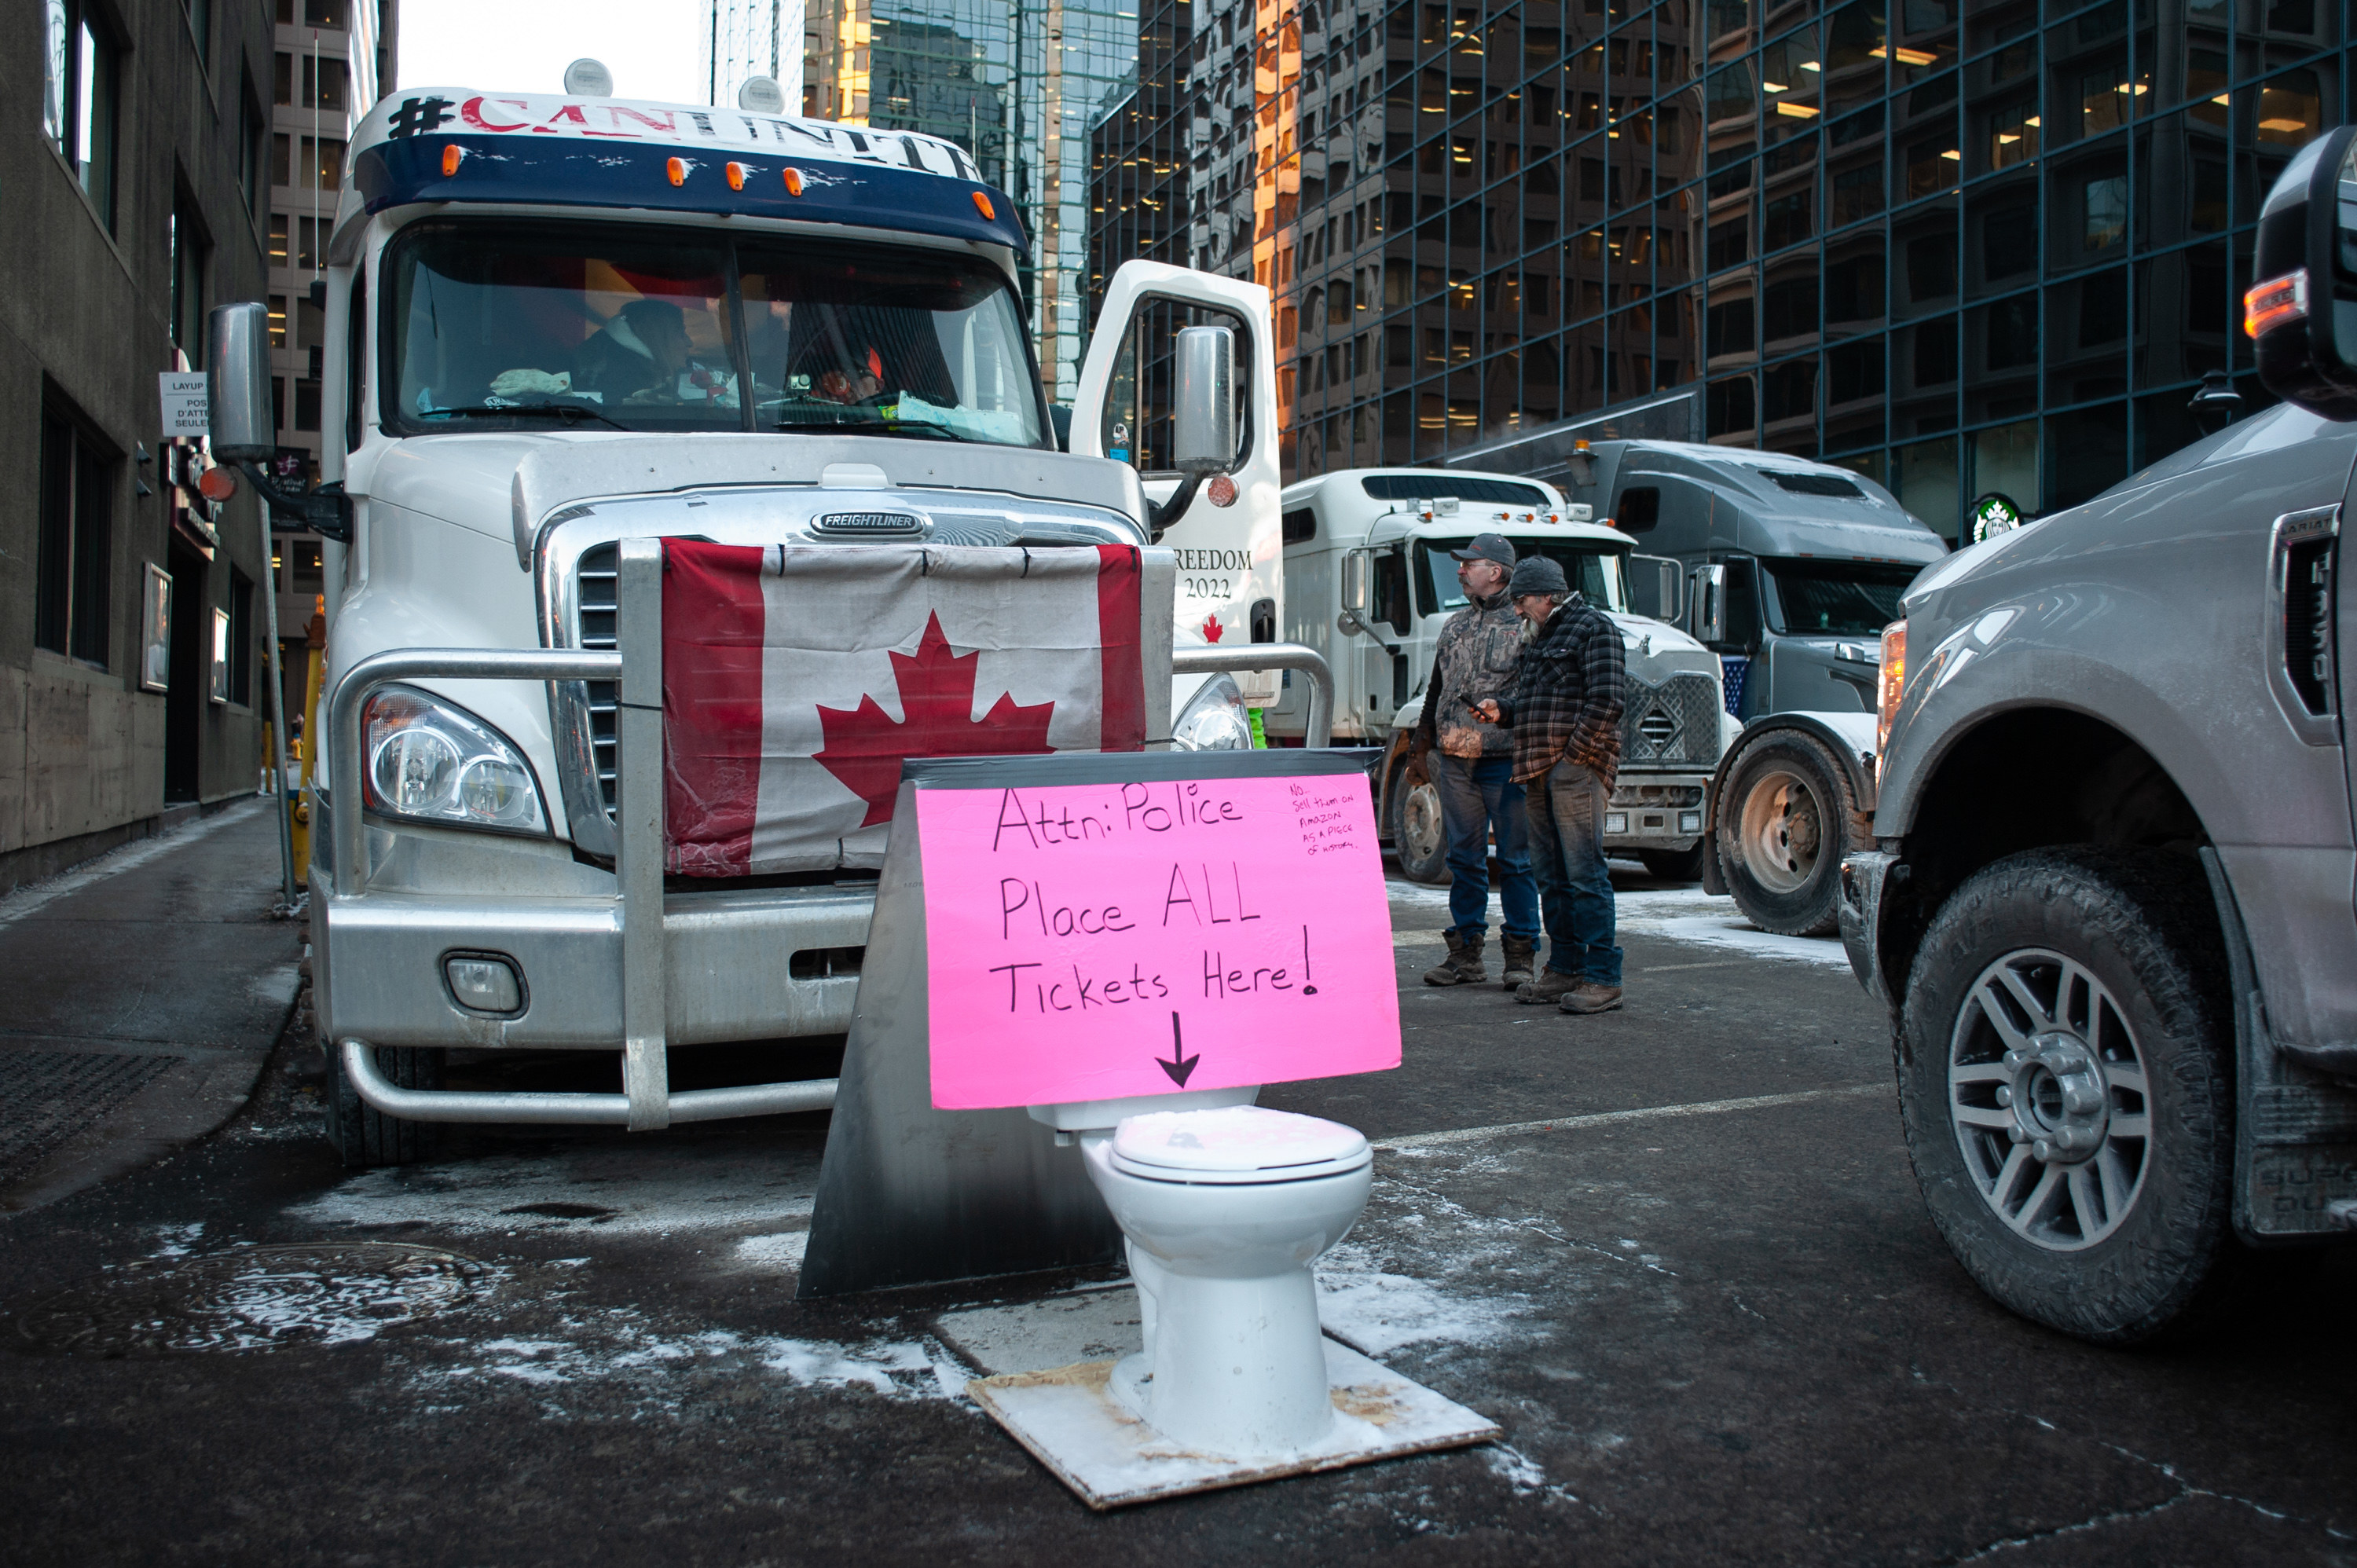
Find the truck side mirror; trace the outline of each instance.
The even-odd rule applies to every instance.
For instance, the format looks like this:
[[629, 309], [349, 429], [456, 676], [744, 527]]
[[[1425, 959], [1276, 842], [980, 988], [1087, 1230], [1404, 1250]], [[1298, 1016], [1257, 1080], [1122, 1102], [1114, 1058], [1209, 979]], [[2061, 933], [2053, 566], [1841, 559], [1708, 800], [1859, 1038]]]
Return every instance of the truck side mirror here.
[[2357, 127], [2343, 126], [2325, 134], [2297, 152], [2270, 190], [2259, 217], [2254, 274], [2258, 281], [2244, 295], [2244, 329], [2255, 340], [2257, 374], [2271, 392], [2330, 420], [2357, 419], [2357, 224], [2352, 224], [2350, 204], [2357, 204]]
[[1370, 609], [1372, 597], [1369, 553], [1361, 549], [1344, 553], [1340, 564], [1341, 572], [1340, 599], [1343, 611], [1351, 618], [1363, 620]]
[[1682, 613], [1681, 593], [1684, 584], [1684, 569], [1678, 562], [1665, 557], [1634, 554], [1628, 558], [1631, 580], [1631, 602], [1636, 613], [1674, 625]]
[[1233, 331], [1224, 325], [1183, 328], [1178, 334], [1173, 453], [1175, 467], [1185, 475], [1206, 476], [1224, 471], [1234, 464], [1238, 424]]
[[1694, 594], [1692, 636], [1706, 644], [1714, 644], [1725, 641], [1725, 566], [1717, 564], [1698, 567], [1693, 575]]
[[210, 312], [208, 340], [210, 440], [213, 457], [223, 463], [261, 462], [274, 456], [276, 446], [269, 359], [267, 306], [258, 301], [218, 306]]

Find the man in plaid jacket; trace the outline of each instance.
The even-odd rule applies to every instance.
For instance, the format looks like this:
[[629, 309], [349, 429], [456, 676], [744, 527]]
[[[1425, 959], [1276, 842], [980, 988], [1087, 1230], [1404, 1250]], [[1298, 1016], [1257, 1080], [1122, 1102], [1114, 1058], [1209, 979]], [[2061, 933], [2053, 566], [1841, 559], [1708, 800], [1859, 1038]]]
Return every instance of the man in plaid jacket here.
[[1526, 641], [1514, 684], [1503, 697], [1480, 703], [1482, 717], [1512, 729], [1513, 779], [1525, 785], [1530, 843], [1550, 948], [1544, 971], [1515, 992], [1521, 1003], [1555, 1003], [1562, 1012], [1592, 1015], [1621, 1006], [1622, 950], [1617, 946], [1615, 902], [1601, 841], [1604, 814], [1620, 762], [1625, 664], [1620, 630], [1609, 618], [1570, 589], [1559, 564], [1534, 554], [1517, 563], [1507, 589], [1526, 626]]

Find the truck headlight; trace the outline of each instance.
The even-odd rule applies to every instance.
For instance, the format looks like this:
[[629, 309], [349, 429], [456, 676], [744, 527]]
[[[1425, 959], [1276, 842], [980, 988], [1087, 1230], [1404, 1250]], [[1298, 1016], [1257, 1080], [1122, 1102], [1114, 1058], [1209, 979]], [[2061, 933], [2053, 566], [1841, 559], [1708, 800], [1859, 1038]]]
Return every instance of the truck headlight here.
[[1254, 745], [1249, 716], [1238, 683], [1223, 672], [1206, 682], [1174, 725], [1174, 742], [1179, 749], [1248, 749]]
[[1878, 779], [1880, 756], [1887, 748], [1889, 736], [1903, 695], [1906, 664], [1907, 622], [1903, 619], [1889, 624], [1881, 633], [1878, 688], [1877, 769]]
[[417, 689], [391, 685], [371, 695], [363, 711], [364, 781], [367, 809], [386, 815], [440, 824], [537, 833], [548, 831], [540, 794], [529, 764], [509, 741], [470, 714]]

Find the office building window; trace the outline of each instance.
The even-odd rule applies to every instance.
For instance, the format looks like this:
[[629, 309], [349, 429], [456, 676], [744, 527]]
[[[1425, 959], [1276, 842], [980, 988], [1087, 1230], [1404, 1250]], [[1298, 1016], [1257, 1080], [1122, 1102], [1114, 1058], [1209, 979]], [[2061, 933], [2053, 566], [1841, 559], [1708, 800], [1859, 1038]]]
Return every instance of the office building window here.
[[111, 534], [114, 458], [92, 440], [77, 419], [53, 407], [42, 414], [35, 640], [38, 646], [102, 668], [108, 663], [111, 597]]
[[254, 583], [233, 564], [231, 570], [229, 620], [228, 700], [234, 704], [253, 703], [255, 634], [253, 610]]
[[111, 231], [113, 225], [120, 50], [112, 33], [85, 0], [44, 0], [45, 28], [43, 129], [53, 148], [68, 161], [103, 223]]
[[168, 253], [170, 272], [169, 322], [173, 343], [186, 354], [192, 368], [202, 368], [205, 309], [203, 291], [209, 247], [201, 225], [185, 202], [176, 201], [169, 221]]

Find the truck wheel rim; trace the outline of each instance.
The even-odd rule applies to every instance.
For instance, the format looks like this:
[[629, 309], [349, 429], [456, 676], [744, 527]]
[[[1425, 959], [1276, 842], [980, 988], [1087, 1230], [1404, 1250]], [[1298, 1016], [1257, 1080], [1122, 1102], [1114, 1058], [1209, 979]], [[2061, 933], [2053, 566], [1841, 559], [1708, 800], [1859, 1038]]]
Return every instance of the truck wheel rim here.
[[1823, 845], [1823, 809], [1812, 786], [1797, 773], [1778, 768], [1761, 774], [1744, 796], [1739, 828], [1739, 847], [1747, 871], [1768, 891], [1781, 895], [1803, 888], [1814, 876]]
[[2115, 1232], [2135, 1207], [2147, 1167], [2150, 1123], [2146, 1062], [2125, 1011], [2100, 980], [2073, 960], [2048, 950], [2026, 949], [2007, 954], [1986, 967], [1969, 989], [1953, 1032], [1948, 1077], [1951, 1117], [1968, 1173], [1983, 1201], [2012, 1232], [2043, 1250], [2070, 1252], [2095, 1244]]
[[1440, 853], [1444, 840], [1437, 787], [1427, 782], [1416, 785], [1410, 789], [1403, 807], [1402, 821], [1404, 849], [1408, 858], [1419, 863], [1429, 862]]

